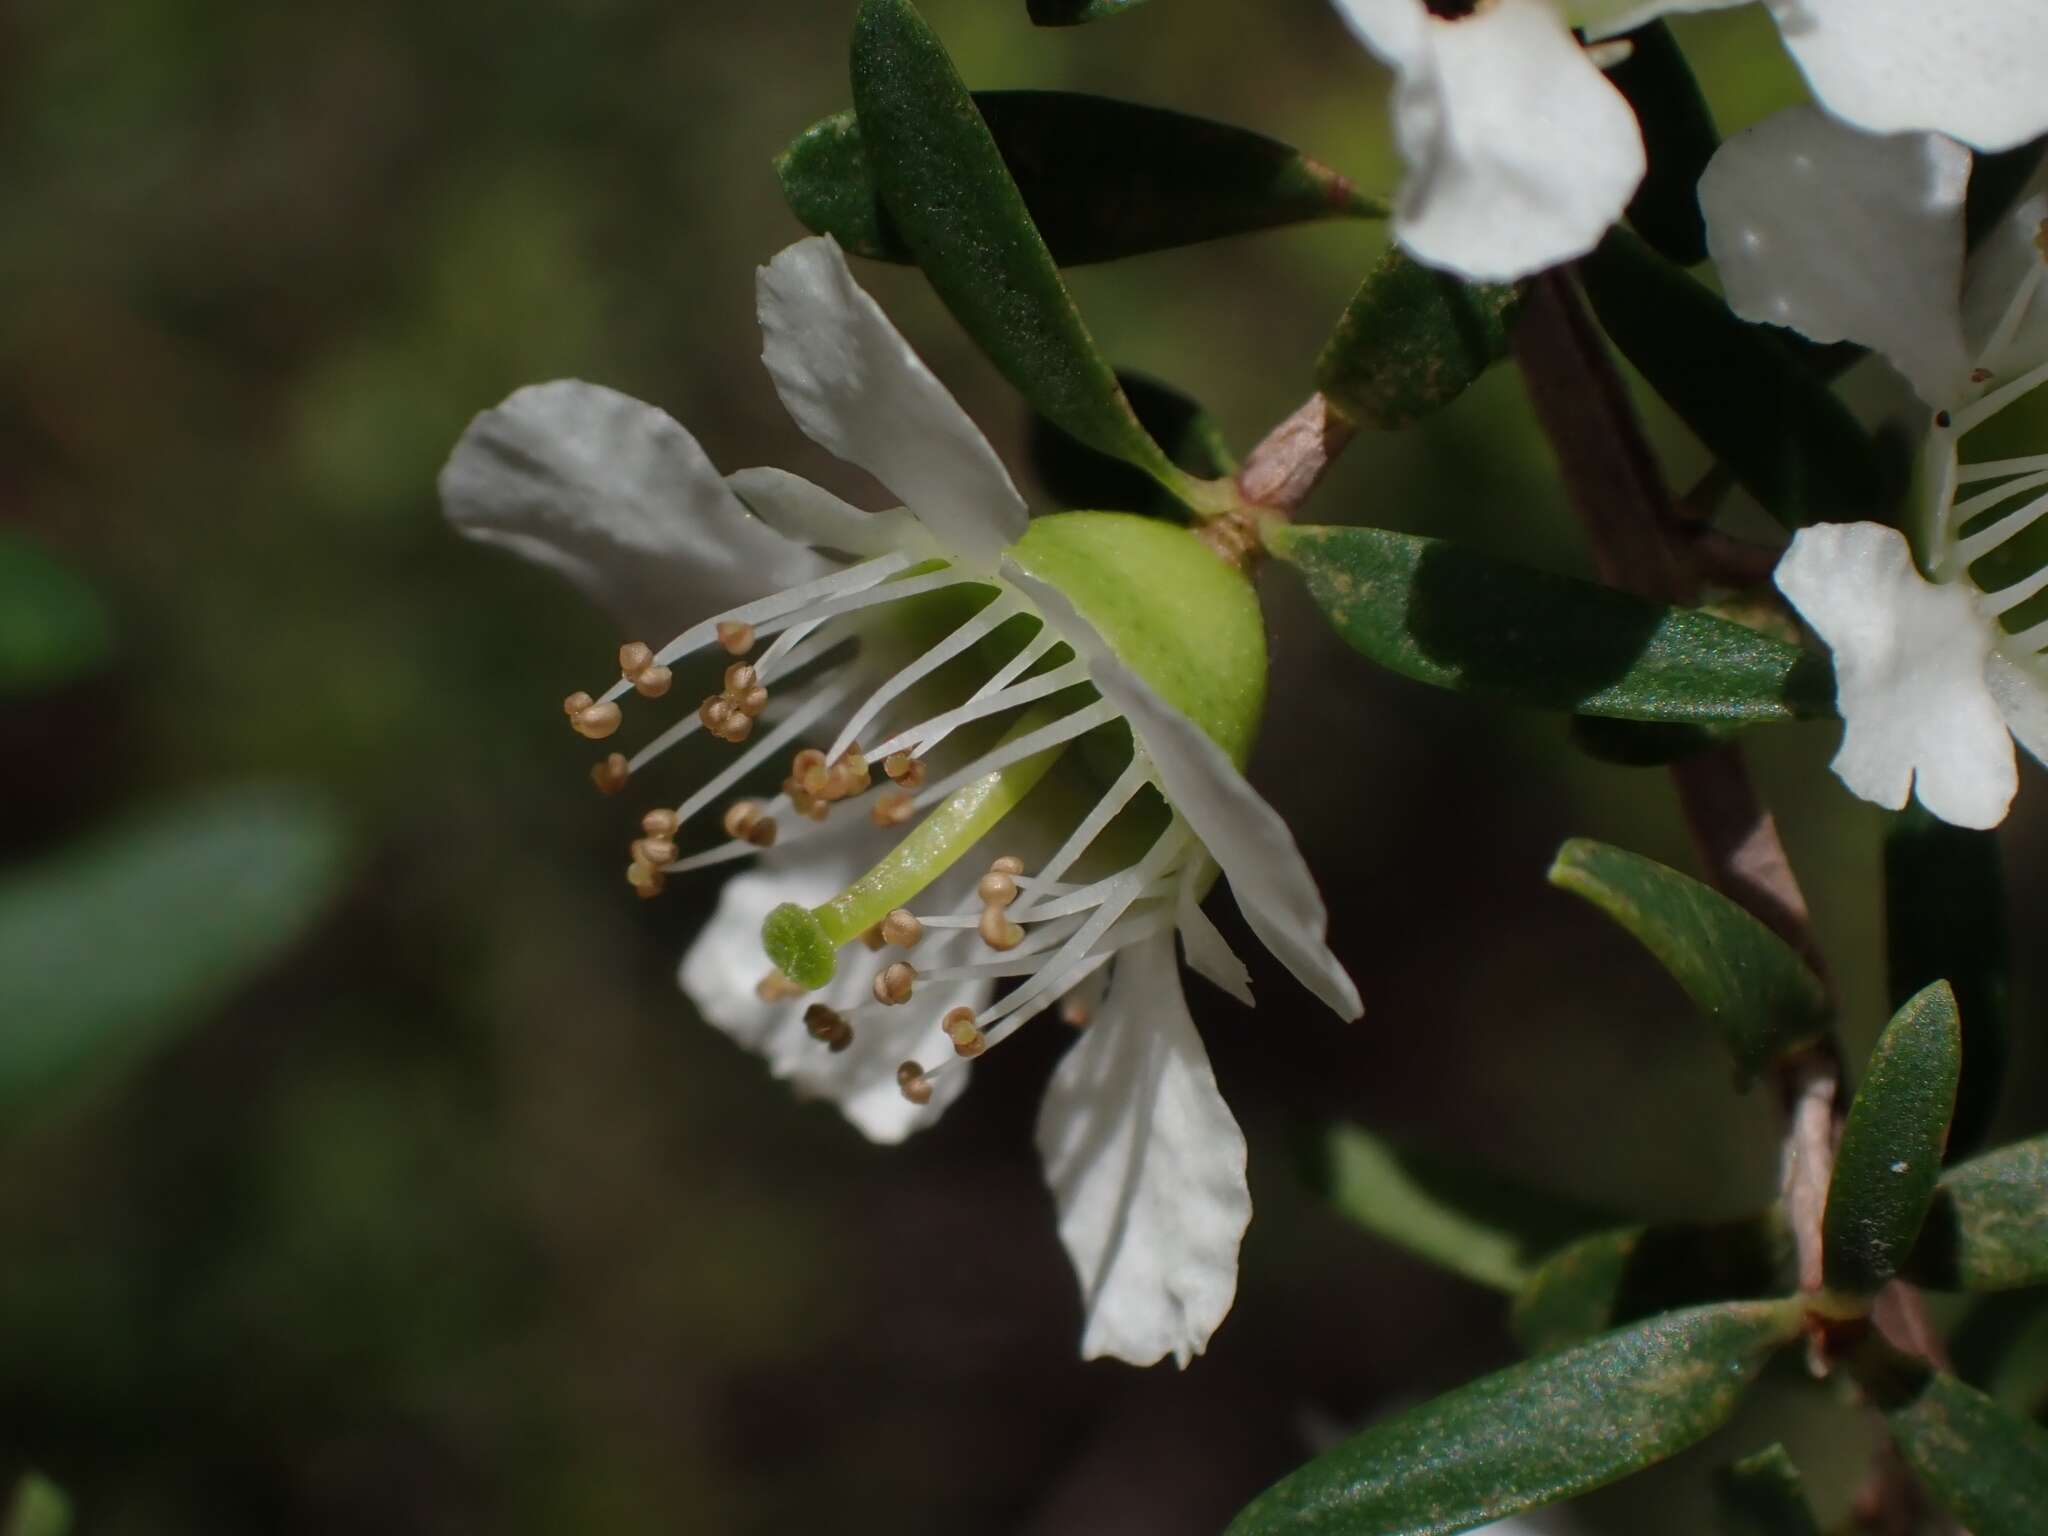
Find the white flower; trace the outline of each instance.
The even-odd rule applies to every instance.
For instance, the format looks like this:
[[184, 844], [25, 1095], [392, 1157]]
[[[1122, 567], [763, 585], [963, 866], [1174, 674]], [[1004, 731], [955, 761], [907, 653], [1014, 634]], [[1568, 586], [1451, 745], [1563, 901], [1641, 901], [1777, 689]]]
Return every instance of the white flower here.
[[[757, 468], [721, 480], [683, 429], [649, 406], [583, 383], [525, 389], [471, 424], [441, 480], [456, 526], [568, 570], [588, 585], [729, 595], [726, 606], [661, 647], [624, 647], [619, 682], [565, 704], [580, 734], [609, 737], [630, 694], [661, 697], [685, 658], [717, 645], [736, 655], [721, 689], [639, 749], [598, 765], [599, 787], [618, 789], [699, 728], [745, 749], [679, 805], [648, 813], [627, 877], [646, 895], [684, 872], [754, 856], [684, 959], [680, 981], [706, 1017], [807, 1093], [830, 1098], [870, 1138], [893, 1142], [928, 1121], [963, 1088], [969, 1063], [1051, 1008], [1084, 1027], [1047, 1088], [1037, 1137], [1087, 1311], [1082, 1351], [1143, 1363], [1198, 1354], [1230, 1306], [1249, 1207], [1243, 1138], [1220, 1094], [1180, 990], [1175, 934], [1193, 967], [1249, 1003], [1247, 974], [1197, 904], [1220, 867], [1251, 927], [1309, 988], [1347, 1019], [1362, 1012], [1354, 986], [1326, 945], [1323, 903], [1286, 827], [1239, 773], [1263, 701], [1265, 649], [1251, 584], [1184, 528], [1119, 514], [1072, 513], [1031, 520], [990, 445], [854, 280], [836, 244], [820, 237], [783, 250], [758, 277], [765, 361], [784, 404], [806, 434], [888, 486], [906, 508], [871, 515], [790, 474]], [[697, 852], [679, 851], [697, 819], [720, 806], [723, 833]], [[763, 801], [732, 798], [763, 774], [782, 788]], [[881, 776], [865, 817], [849, 804]]]
[[[1645, 172], [1644, 149], [1632, 110], [1572, 33], [1575, 26], [1597, 43], [1670, 13], [1726, 8], [1736, 0], [1334, 0], [1365, 46], [1397, 73], [1392, 121], [1409, 172], [1395, 206], [1396, 237], [1423, 262], [1478, 280], [1505, 281], [1580, 256], [1620, 217]], [[2048, 4], [2024, 0], [1766, 0], [1782, 35], [1819, 101], [1842, 120], [1874, 131], [1933, 130], [1985, 149], [2010, 148], [2048, 130], [2048, 93], [2040, 89], [2041, 60], [2048, 57]]]
[[1986, 828], [2003, 820], [2018, 784], [2012, 740], [2048, 758], [2048, 621], [2013, 630], [2004, 622], [2048, 587], [2048, 568], [2021, 575], [1985, 560], [2048, 512], [2048, 454], [1962, 463], [1959, 440], [2048, 379], [2048, 304], [2043, 297], [2048, 181], [2040, 176], [1964, 265], [1963, 206], [1971, 157], [1954, 142], [1932, 135], [1867, 136], [1804, 107], [1782, 113], [1723, 145], [1700, 183], [1711, 248], [1732, 307], [1745, 317], [1789, 326], [1818, 341], [1855, 340], [1880, 351], [1910, 382], [1932, 412], [1922, 459], [1918, 536], [1925, 576], [1900, 531], [1870, 522], [1800, 530], [1776, 572], [1777, 584], [1834, 653], [1845, 733], [1834, 771], [1859, 796], [1897, 810], [1913, 792], [1931, 812], [1959, 826]]

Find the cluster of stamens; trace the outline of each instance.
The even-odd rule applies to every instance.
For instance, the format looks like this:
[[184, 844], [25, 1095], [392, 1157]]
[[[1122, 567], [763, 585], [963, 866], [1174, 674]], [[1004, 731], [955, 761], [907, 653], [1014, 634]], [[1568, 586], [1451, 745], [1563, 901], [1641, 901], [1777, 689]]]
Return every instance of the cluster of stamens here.
[[744, 662], [735, 662], [724, 674], [722, 692], [706, 696], [698, 708], [698, 719], [709, 734], [733, 744], [743, 743], [751, 734], [755, 720], [766, 707], [769, 696], [768, 689], [760, 682], [756, 667]]
[[977, 885], [977, 893], [984, 906], [977, 930], [983, 942], [996, 951], [1007, 951], [1015, 948], [1024, 938], [1024, 929], [1011, 919], [1007, 910], [1014, 902], [1018, 894], [1016, 879], [1023, 871], [1022, 861], [1012, 856], [1004, 856], [995, 860]]
[[842, 1052], [853, 1044], [854, 1033], [850, 1022], [836, 1010], [822, 1003], [807, 1006], [804, 1015], [806, 1028], [812, 1037], [826, 1044], [834, 1054]]
[[643, 836], [633, 841], [630, 848], [631, 859], [627, 872], [627, 881], [641, 897], [649, 899], [659, 894], [665, 882], [664, 870], [676, 859], [674, 839], [679, 823], [673, 810], [658, 808], [646, 813], [641, 822]]
[[824, 751], [814, 748], [801, 749], [792, 758], [791, 771], [781, 788], [797, 813], [819, 823], [826, 819], [833, 803], [862, 794], [873, 781], [870, 767], [857, 742], [851, 744], [837, 759], [828, 763]]

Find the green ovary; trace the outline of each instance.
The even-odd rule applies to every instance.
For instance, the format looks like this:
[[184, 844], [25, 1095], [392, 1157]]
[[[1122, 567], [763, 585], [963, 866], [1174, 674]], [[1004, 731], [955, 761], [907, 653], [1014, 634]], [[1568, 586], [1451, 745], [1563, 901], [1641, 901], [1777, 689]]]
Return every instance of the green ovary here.
[[[1250, 751], [1265, 698], [1266, 654], [1261, 616], [1250, 581], [1182, 527], [1126, 514], [1083, 512], [1037, 518], [1009, 554], [1026, 573], [1059, 589], [1132, 672], [1200, 727], [1241, 767]], [[867, 873], [839, 895], [812, 910], [788, 903], [774, 910], [763, 925], [763, 944], [772, 963], [792, 982], [811, 991], [828, 984], [836, 971], [836, 951], [918, 896], [1034, 789], [1066, 749], [1064, 744], [981, 777], [949, 797]], [[1067, 711], [1049, 699], [1021, 717], [1003, 737], [1006, 742], [1052, 722]]]

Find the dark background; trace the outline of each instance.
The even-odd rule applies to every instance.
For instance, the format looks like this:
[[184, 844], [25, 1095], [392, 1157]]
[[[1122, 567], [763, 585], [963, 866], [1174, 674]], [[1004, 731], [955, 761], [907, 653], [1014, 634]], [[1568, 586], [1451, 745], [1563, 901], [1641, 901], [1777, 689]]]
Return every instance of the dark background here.
[[[285, 784], [329, 809], [342, 857], [303, 934], [167, 1047], [5, 1125], [0, 1183], [0, 1447], [68, 1489], [87, 1531], [1201, 1532], [1346, 1424], [1466, 1378], [1509, 1354], [1500, 1300], [1407, 1260], [1324, 1211], [1294, 1172], [1300, 1133], [1338, 1114], [1630, 1215], [1737, 1214], [1771, 1194], [1776, 1125], [1766, 1094], [1735, 1095], [1724, 1059], [1646, 956], [1542, 875], [1563, 837], [1591, 834], [1691, 868], [1664, 776], [1585, 760], [1555, 718], [1483, 709], [1373, 674], [1330, 639], [1283, 569], [1265, 572], [1276, 701], [1252, 770], [1309, 849], [1370, 1012], [1347, 1029], [1264, 963], [1255, 1014], [1189, 982], [1223, 1087], [1250, 1134], [1255, 1203], [1236, 1311], [1186, 1374], [1077, 1361], [1078, 1305], [1029, 1143], [1034, 1101], [1061, 1040], [1046, 1029], [1004, 1052], [933, 1134], [876, 1149], [694, 1020], [671, 975], [716, 891], [709, 878], [644, 906], [618, 880], [628, 809], [592, 796], [556, 700], [602, 669], [618, 635], [549, 577], [457, 541], [437, 516], [433, 475], [466, 419], [525, 381], [581, 375], [665, 405], [725, 467], [774, 462], [869, 497], [785, 420], [757, 363], [751, 269], [796, 236], [768, 160], [797, 130], [844, 104], [848, 2], [0, 0], [0, 516], [86, 575], [115, 615], [112, 667], [0, 715], [0, 849], [21, 881], [108, 822], [220, 787]], [[1017, 2], [933, 0], [925, 8], [971, 83], [1095, 89], [1238, 121], [1296, 142], [1372, 187], [1394, 183], [1379, 71], [1317, 0], [1167, 0], [1095, 29], [1034, 32]], [[1357, 223], [1295, 230], [1073, 274], [1075, 292], [1108, 353], [1200, 394], [1243, 450], [1308, 391], [1313, 355], [1385, 231]], [[1512, 373], [1501, 371], [1423, 430], [1357, 443], [1307, 515], [1446, 533], [1562, 570], [1587, 566]], [[1826, 776], [1832, 729], [1759, 736], [1754, 758], [1815, 906], [1857, 1054], [1883, 1018], [1877, 814]], [[863, 269], [874, 291], [1016, 465], [1023, 411], [911, 273]], [[1761, 7], [1680, 26], [1728, 129], [1798, 91]], [[1673, 1477], [1788, 1432], [1836, 1512], [1857, 1430], [1815, 1431], [1790, 1386]], [[1604, 1529], [1678, 1528], [1689, 1497], [1644, 1482], [1585, 1506]], [[2027, 914], [2048, 794], [2033, 768], [2006, 840]], [[1678, 484], [1704, 467], [1699, 449], [1647, 404]], [[2037, 977], [2026, 973], [2015, 1014], [2029, 1072]], [[2007, 1126], [2037, 1129], [2041, 1095], [2014, 1089]]]

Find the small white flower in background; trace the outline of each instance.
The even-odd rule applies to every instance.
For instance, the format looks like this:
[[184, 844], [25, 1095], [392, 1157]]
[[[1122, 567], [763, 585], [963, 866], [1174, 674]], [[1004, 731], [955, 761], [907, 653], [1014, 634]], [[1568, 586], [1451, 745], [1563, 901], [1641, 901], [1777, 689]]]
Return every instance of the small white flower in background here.
[[[1644, 150], [1633, 112], [1572, 31], [1574, 27], [1597, 44], [1667, 14], [1727, 8], [1738, 0], [1334, 0], [1356, 35], [1397, 77], [1392, 106], [1396, 138], [1409, 172], [1395, 204], [1395, 236], [1421, 261], [1483, 282], [1513, 279], [1585, 254], [1621, 215], [1646, 171]], [[2048, 130], [2048, 93], [2040, 89], [2041, 61], [2048, 56], [2048, 5], [2035, 0], [1766, 0], [1783, 37], [1820, 103], [1844, 120], [1873, 131], [1931, 130], [1988, 150], [2011, 148]]]
[[1858, 796], [1897, 810], [1914, 793], [1932, 813], [1960, 827], [1987, 828], [2003, 820], [2018, 785], [2013, 740], [2048, 760], [2048, 620], [2013, 627], [2014, 616], [2048, 587], [2048, 566], [2024, 575], [1980, 564], [2048, 513], [2048, 454], [1962, 463], [1957, 446], [1971, 431], [2048, 380], [2048, 178], [2039, 176], [1965, 264], [1963, 214], [1971, 155], [1939, 135], [1869, 136], [1804, 107], [1781, 113], [1723, 145], [1700, 183], [1711, 251], [1737, 314], [1790, 327], [1817, 341], [1857, 340], [1885, 356], [1933, 412], [1922, 456], [1917, 534], [1925, 575], [1900, 531], [1871, 522], [1801, 529], [1774, 579], [1834, 655], [1844, 735], [1834, 770]]
[[[963, 1089], [970, 1062], [1052, 1009], [1082, 1030], [1048, 1085], [1037, 1137], [1087, 1311], [1082, 1351], [1144, 1363], [1199, 1354], [1234, 1299], [1237, 1250], [1250, 1215], [1243, 1137], [1221, 1097], [1180, 989], [1175, 934], [1193, 967], [1249, 1003], [1247, 973], [1197, 904], [1220, 868], [1253, 930], [1316, 995], [1349, 1020], [1362, 1012], [1354, 986], [1324, 942], [1325, 909], [1290, 834], [1239, 772], [1263, 702], [1266, 652], [1250, 582], [1184, 528], [1119, 514], [1068, 513], [1032, 520], [993, 449], [853, 278], [836, 243], [817, 237], [783, 250], [758, 277], [765, 361], [783, 403], [807, 435], [888, 486], [905, 508], [871, 515], [790, 474], [760, 468], [722, 479], [684, 429], [652, 407], [586, 383], [526, 388], [470, 425], [440, 480], [447, 513], [465, 533], [517, 549], [643, 611], [674, 594], [711, 613], [660, 647], [623, 647], [618, 682], [564, 704], [579, 734], [609, 738], [632, 696], [662, 698], [686, 657], [721, 646], [731, 659], [720, 688], [629, 756], [614, 752], [594, 772], [601, 789], [620, 790], [699, 729], [744, 750], [682, 802], [646, 813], [627, 877], [645, 895], [686, 871], [751, 858], [682, 962], [680, 980], [703, 1014], [807, 1093], [830, 1098], [870, 1138], [894, 1142], [930, 1120]], [[739, 798], [741, 784], [764, 776], [781, 787], [764, 798]], [[707, 845], [684, 851], [707, 813], [718, 828]], [[1087, 782], [1084, 802], [1044, 803]]]

